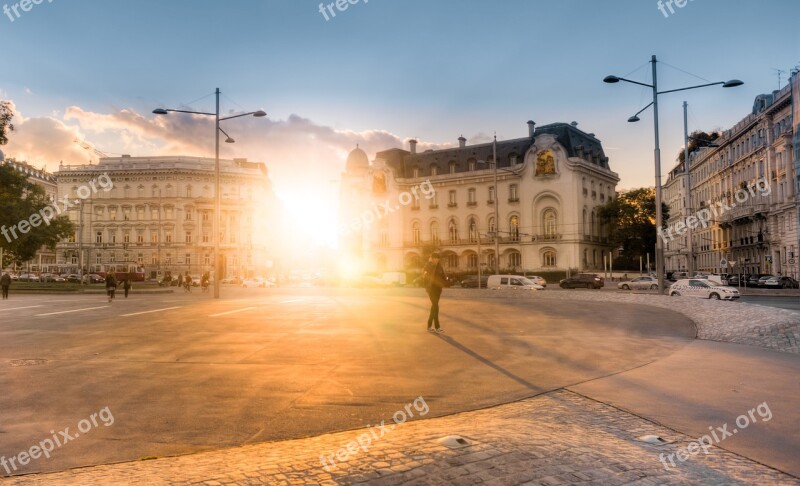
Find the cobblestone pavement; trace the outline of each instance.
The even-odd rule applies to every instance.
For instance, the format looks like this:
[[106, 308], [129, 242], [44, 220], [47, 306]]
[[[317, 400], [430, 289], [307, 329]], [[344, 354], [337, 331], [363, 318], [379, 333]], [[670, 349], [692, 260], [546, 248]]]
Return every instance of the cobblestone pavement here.
[[[606, 485], [707, 484], [773, 484], [800, 485], [797, 479], [716, 447], [710, 447], [707, 456], [702, 451], [673, 467], [658, 458], [661, 453], [670, 454], [686, 448], [693, 439], [614, 408], [571, 392], [562, 390], [514, 403], [448, 417], [400, 424], [381, 437], [376, 428], [341, 432], [312, 438], [261, 444], [178, 457], [85, 468], [57, 473], [2, 479], [1, 485], [44, 484], [50, 485], [111, 484], [143, 484], [154, 485], [195, 484], [286, 485], [317, 484], [436, 485], [440, 484], [545, 485], [600, 484]], [[321, 465], [320, 454], [334, 454], [363, 434], [374, 437], [362, 448], [352, 447], [348, 456], [327, 470]], [[437, 440], [452, 435], [464, 437], [470, 445], [452, 450]], [[665, 445], [654, 446], [636, 439], [652, 433], [668, 441]]]
[[665, 308], [684, 314], [697, 324], [699, 339], [738, 343], [763, 347], [791, 353], [800, 353], [800, 313], [793, 311], [737, 302], [716, 301], [681, 297], [673, 297], [651, 294], [623, 293], [589, 290], [549, 291], [545, 290], [535, 294], [536, 298], [548, 299], [577, 300], [642, 304]]

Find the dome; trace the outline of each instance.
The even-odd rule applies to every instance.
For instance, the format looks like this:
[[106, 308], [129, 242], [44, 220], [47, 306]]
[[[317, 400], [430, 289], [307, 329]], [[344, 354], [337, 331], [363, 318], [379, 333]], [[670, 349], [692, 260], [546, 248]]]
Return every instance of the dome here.
[[369, 161], [366, 152], [361, 149], [357, 146], [354, 150], [352, 150], [348, 156], [346, 164], [346, 170], [349, 171], [360, 169], [365, 169], [369, 168]]

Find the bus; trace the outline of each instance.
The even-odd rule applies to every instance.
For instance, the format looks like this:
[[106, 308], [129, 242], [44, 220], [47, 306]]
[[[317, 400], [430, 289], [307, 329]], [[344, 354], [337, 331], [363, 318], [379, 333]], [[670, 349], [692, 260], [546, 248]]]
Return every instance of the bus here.
[[132, 281], [145, 281], [145, 270], [143, 266], [135, 262], [115, 262], [117, 263], [99, 264], [88, 265], [88, 274], [97, 274], [105, 278], [109, 274], [113, 273], [118, 281], [125, 279], [128, 279]]

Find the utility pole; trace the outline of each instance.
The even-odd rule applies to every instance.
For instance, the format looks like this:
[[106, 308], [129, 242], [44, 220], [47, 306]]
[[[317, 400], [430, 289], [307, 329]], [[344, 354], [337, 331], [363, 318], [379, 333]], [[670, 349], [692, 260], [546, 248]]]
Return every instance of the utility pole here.
[[[684, 217], [688, 217], [693, 212], [693, 201], [691, 191], [691, 183], [690, 158], [688, 146], [689, 142], [687, 109], [688, 105], [685, 100], [683, 103], [684, 127], [684, 167], [686, 183], [686, 191], [687, 213]], [[693, 238], [691, 225], [687, 225], [687, 250], [688, 254], [687, 269], [688, 278], [691, 278], [694, 274]]]

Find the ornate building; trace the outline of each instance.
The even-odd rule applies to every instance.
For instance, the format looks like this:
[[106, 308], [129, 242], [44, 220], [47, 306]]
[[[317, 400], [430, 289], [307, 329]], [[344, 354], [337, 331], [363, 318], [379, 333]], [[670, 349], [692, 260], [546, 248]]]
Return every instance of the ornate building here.
[[[81, 195], [80, 187], [89, 185], [106, 173], [114, 186], [110, 191], [98, 190], [79, 202], [68, 213], [77, 228], [76, 234], [58, 245], [58, 263], [80, 265], [89, 272], [102, 265], [130, 263], [145, 267], [146, 278], [155, 278], [168, 270], [172, 273], [185, 272], [196, 275], [213, 270], [213, 229], [215, 201], [214, 159], [182, 156], [148, 157], [123, 156], [116, 158], [101, 158], [97, 165], [60, 166], [56, 174], [59, 196]], [[272, 265], [270, 253], [275, 202], [265, 164], [244, 159], [220, 160], [222, 199], [222, 219], [221, 238], [222, 278], [235, 276], [244, 277], [266, 274]]]
[[[693, 253], [697, 271], [732, 273], [766, 273], [798, 277], [798, 222], [800, 218], [800, 180], [797, 173], [796, 148], [793, 141], [792, 103], [799, 103], [792, 94], [792, 87], [797, 85], [799, 76], [795, 74], [790, 84], [778, 91], [757, 96], [751, 113], [713, 142], [719, 147], [702, 148], [690, 154], [691, 197], [686, 199], [683, 165], [673, 169], [664, 187], [671, 213], [670, 224], [706, 208], [715, 207], [717, 213], [707, 228], [699, 227], [693, 231]], [[665, 249], [667, 271], [685, 270], [688, 255], [686, 236], [669, 241]], [[735, 263], [733, 268], [720, 266], [723, 260]], [[721, 203], [730, 209], [722, 210]]]
[[[531, 120], [527, 137], [497, 142], [497, 188], [494, 184], [493, 142], [468, 146], [461, 136], [458, 147], [417, 153], [415, 140], [410, 140], [410, 150], [392, 149], [378, 152], [372, 164], [363, 150], [356, 148], [348, 157], [341, 190], [342, 230], [341, 247], [368, 272], [408, 270], [420, 267], [426, 249], [438, 248], [449, 271], [477, 272], [478, 266], [485, 270], [544, 272], [572, 269], [602, 271], [604, 258], [610, 251], [606, 232], [597, 215], [598, 208], [614, 197], [618, 176], [610, 169], [600, 141], [592, 134], [578, 129], [576, 124], [557, 123], [538, 127]], [[495, 238], [499, 247], [499, 255], [495, 254]]]

